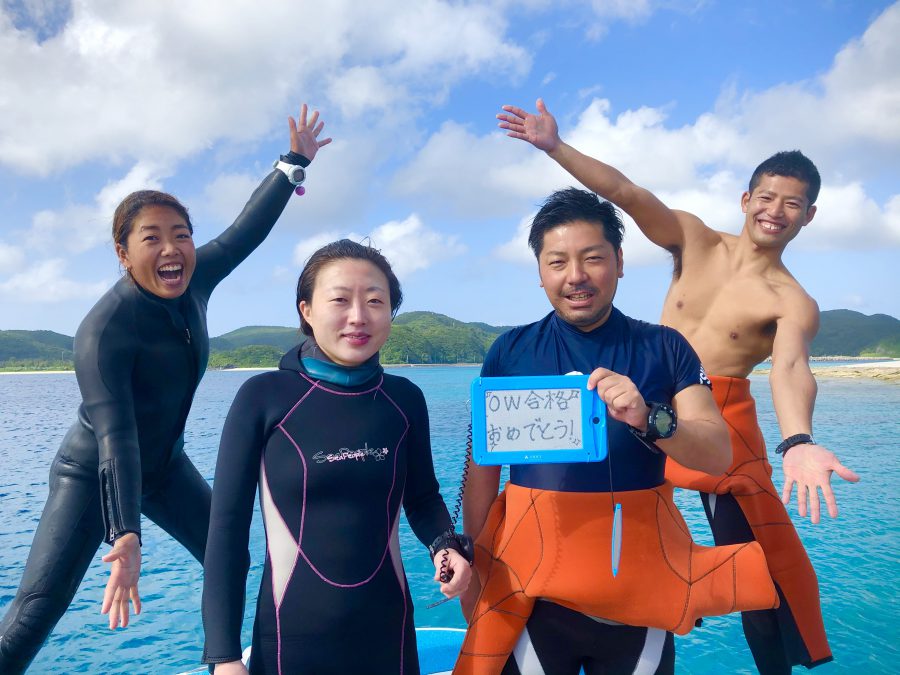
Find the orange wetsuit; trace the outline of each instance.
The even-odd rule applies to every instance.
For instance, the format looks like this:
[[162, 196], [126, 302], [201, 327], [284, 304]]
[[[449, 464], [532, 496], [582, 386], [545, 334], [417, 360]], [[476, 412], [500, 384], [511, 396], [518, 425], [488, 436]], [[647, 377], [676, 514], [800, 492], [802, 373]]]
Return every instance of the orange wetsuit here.
[[[782, 651], [789, 664], [801, 664], [810, 667], [832, 660], [822, 620], [817, 579], [809, 559], [771, 478], [772, 468], [768, 460], [764, 440], [758, 425], [755, 403], [750, 393], [750, 384], [748, 379], [711, 376], [713, 394], [722, 415], [729, 427], [733, 451], [733, 464], [724, 475], [714, 476], [682, 467], [669, 458], [665, 476], [676, 486], [714, 495], [729, 495], [736, 500], [740, 513], [735, 510], [735, 518], [743, 517], [765, 554], [769, 569], [783, 600], [774, 619], [777, 633], [769, 639], [770, 647], [750, 644], [759, 665], [764, 656], [758, 650], [773, 649]], [[717, 523], [711, 518], [715, 540], [736, 541], [723, 530], [745, 527], [742, 523]], [[714, 500], [712, 508], [707, 507], [707, 515], [714, 515]]]
[[649, 626], [685, 635], [701, 617], [752, 609], [772, 609], [779, 602], [758, 543], [753, 542], [731, 546], [703, 547], [692, 542], [687, 526], [672, 501], [672, 486], [668, 482], [655, 488], [614, 493], [615, 502], [622, 504], [622, 543], [618, 574], [613, 577], [611, 558], [613, 507], [610, 493], [551, 491], [508, 484], [493, 505], [476, 543], [475, 582], [481, 586], [475, 610], [454, 673], [458, 675], [500, 673], [530, 614], [536, 599], [542, 598], [591, 616], [634, 626]]

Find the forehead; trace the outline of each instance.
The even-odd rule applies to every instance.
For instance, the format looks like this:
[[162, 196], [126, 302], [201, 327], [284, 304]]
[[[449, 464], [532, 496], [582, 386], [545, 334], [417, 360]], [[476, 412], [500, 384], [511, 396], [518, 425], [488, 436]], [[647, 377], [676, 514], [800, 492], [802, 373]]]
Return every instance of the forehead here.
[[316, 276], [315, 289], [323, 288], [346, 287], [350, 288], [357, 287], [387, 289], [388, 283], [386, 276], [375, 264], [367, 260], [343, 258], [329, 262], [322, 267]]
[[613, 246], [607, 239], [602, 225], [582, 220], [577, 220], [561, 224], [545, 232], [543, 238], [542, 255], [556, 253], [570, 253], [589, 248], [604, 248], [612, 251]]
[[793, 177], [778, 175], [763, 174], [760, 178], [759, 182], [752, 194], [769, 193], [789, 198], [791, 197], [806, 200], [807, 196], [808, 184], [804, 181]]
[[142, 227], [171, 227], [180, 226], [187, 227], [186, 221], [177, 211], [170, 207], [161, 205], [151, 205], [141, 208], [134, 220], [133, 227], [136, 230]]

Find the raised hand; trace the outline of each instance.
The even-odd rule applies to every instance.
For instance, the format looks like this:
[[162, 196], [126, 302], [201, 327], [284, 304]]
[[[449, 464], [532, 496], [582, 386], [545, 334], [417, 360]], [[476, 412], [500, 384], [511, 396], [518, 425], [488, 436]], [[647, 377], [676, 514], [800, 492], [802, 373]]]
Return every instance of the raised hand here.
[[105, 589], [101, 612], [109, 615], [109, 627], [112, 631], [120, 626], [124, 628], [128, 626], [129, 620], [128, 602], [132, 602], [135, 614], [141, 614], [141, 604], [138, 588], [138, 580], [140, 575], [141, 559], [140, 543], [135, 533], [127, 533], [116, 540], [110, 553], [102, 557], [103, 562], [111, 563], [110, 576]]
[[552, 152], [561, 142], [558, 132], [558, 126], [555, 119], [545, 106], [543, 100], [539, 98], [536, 103], [538, 114], [529, 113], [518, 107], [507, 105], [501, 106], [505, 113], [498, 114], [499, 127], [507, 130], [508, 136], [529, 142], [537, 148], [546, 152]]
[[301, 107], [300, 115], [296, 121], [292, 117], [288, 117], [290, 133], [290, 141], [291, 151], [302, 155], [312, 161], [320, 148], [332, 142], [330, 137], [318, 141], [318, 137], [324, 128], [324, 122], [319, 122], [319, 112], [315, 110], [307, 122], [308, 107], [305, 102]]
[[836, 455], [822, 446], [815, 444], [800, 444], [792, 447], [783, 457], [783, 470], [785, 478], [782, 493], [782, 500], [785, 505], [789, 504], [794, 485], [797, 485], [798, 514], [802, 517], [806, 517], [808, 512], [812, 523], [819, 523], [821, 514], [821, 510], [818, 490], [822, 491], [829, 515], [833, 518], [838, 517], [838, 509], [835, 497], [830, 484], [832, 472], [848, 482], [859, 482], [859, 476], [840, 462]]

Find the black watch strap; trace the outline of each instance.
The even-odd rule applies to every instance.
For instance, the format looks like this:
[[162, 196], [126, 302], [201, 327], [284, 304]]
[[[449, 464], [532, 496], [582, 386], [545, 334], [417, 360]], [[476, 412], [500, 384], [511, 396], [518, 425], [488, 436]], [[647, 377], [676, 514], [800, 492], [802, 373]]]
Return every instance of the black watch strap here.
[[797, 445], [804, 444], [814, 444], [815, 442], [812, 436], [808, 434], [802, 433], [793, 435], [783, 440], [775, 449], [775, 453], [783, 455], [791, 448]]
[[304, 168], [308, 167], [311, 162], [311, 160], [299, 153], [289, 151], [288, 153], [280, 156], [280, 161], [293, 165], [298, 165]]
[[471, 565], [474, 560], [474, 545], [471, 537], [467, 535], [458, 533], [451, 531], [447, 531], [437, 537], [428, 548], [432, 559], [441, 551], [445, 549], [452, 549], [461, 555]]

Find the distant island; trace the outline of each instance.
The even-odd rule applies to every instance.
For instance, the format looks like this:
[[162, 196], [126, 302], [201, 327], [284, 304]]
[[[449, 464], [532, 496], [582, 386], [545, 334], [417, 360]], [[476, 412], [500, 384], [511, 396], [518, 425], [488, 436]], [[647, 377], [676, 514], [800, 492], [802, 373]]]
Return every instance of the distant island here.
[[[466, 323], [438, 313], [416, 311], [400, 314], [395, 319], [390, 337], [381, 351], [381, 359], [384, 364], [480, 364], [494, 340], [510, 326], [493, 326], [478, 322]], [[884, 314], [865, 315], [850, 309], [822, 311], [820, 330], [811, 347], [812, 357], [900, 358], [900, 320]], [[248, 326], [210, 339], [209, 369], [275, 367], [284, 353], [304, 338], [296, 327]], [[1, 330], [0, 335], [0, 371], [73, 370], [73, 337], [49, 331]]]

